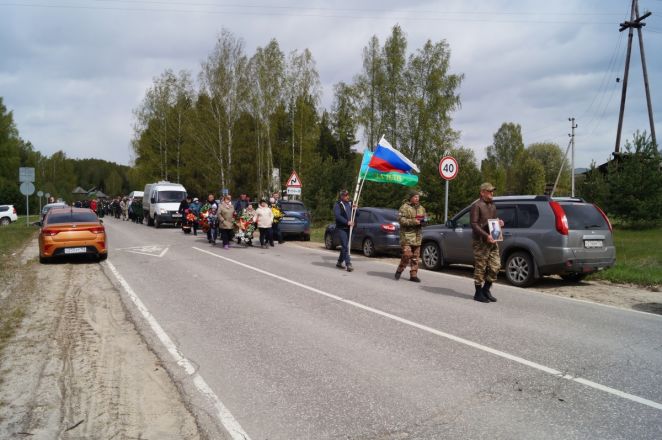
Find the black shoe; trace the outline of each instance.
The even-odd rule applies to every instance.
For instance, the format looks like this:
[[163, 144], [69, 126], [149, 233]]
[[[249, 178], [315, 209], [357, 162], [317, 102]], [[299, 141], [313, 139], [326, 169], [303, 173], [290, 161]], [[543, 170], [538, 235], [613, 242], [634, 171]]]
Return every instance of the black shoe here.
[[346, 266], [346, 270], [349, 272], [352, 272], [354, 270], [351, 264], [349, 264]]
[[422, 281], [417, 277], [415, 276], [411, 277], [411, 275], [409, 280], [413, 282], [419, 283]]
[[400, 272], [396, 271], [395, 274], [395, 280], [399, 280], [401, 276], [402, 272]]
[[489, 299], [484, 295], [482, 287], [479, 285], [475, 285], [475, 291], [474, 300], [484, 303], [489, 303]]
[[338, 262], [336, 265], [337, 268], [341, 269], [345, 269], [344, 264], [343, 266], [342, 262]]
[[497, 299], [493, 296], [492, 295], [490, 291], [490, 288], [492, 284], [491, 282], [485, 282], [485, 283], [482, 288], [483, 295], [491, 302], [497, 302]]

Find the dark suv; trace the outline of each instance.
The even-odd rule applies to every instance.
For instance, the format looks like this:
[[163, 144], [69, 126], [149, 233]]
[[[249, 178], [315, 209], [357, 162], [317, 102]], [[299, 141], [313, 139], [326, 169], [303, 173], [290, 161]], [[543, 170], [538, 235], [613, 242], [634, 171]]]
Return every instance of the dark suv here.
[[[551, 198], [547, 196], [505, 196], [494, 198], [499, 218], [504, 221], [503, 235], [505, 240], [499, 244], [503, 268], [509, 283], [518, 286], [529, 286], [542, 276], [557, 274], [566, 280], [579, 281], [592, 272], [613, 266], [615, 262], [615, 249], [612, 236], [612, 227], [605, 213], [597, 206], [578, 198]], [[421, 258], [424, 268], [436, 269], [449, 264], [473, 264], [472, 233], [470, 222], [470, 205], [444, 225], [435, 225], [424, 228]]]
[[305, 241], [310, 241], [311, 214], [302, 201], [294, 200], [290, 200], [288, 201], [281, 201], [278, 206], [283, 213], [283, 218], [281, 219], [279, 229], [283, 237], [295, 236]]

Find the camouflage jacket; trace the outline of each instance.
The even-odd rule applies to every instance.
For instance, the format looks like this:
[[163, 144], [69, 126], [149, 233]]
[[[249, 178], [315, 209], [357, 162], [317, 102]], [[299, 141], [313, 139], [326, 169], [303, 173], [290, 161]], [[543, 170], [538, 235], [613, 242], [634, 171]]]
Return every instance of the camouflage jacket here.
[[407, 245], [420, 246], [422, 241], [422, 224], [416, 224], [417, 216], [420, 220], [426, 216], [425, 208], [420, 204], [415, 206], [410, 204], [409, 201], [405, 201], [400, 208], [398, 213], [400, 228], [400, 245]]

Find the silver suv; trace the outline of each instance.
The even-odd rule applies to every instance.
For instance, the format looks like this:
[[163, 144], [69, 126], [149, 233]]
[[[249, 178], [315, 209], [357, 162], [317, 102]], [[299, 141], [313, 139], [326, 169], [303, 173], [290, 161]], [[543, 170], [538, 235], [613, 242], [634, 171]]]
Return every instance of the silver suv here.
[[[615, 264], [615, 249], [612, 236], [612, 227], [605, 213], [597, 206], [578, 198], [551, 198], [547, 196], [503, 196], [494, 198], [499, 218], [506, 224], [503, 229], [504, 241], [499, 244], [503, 267], [508, 281], [515, 286], [529, 286], [543, 276], [557, 274], [566, 280], [579, 281], [589, 273], [610, 267]], [[427, 269], [437, 269], [449, 264], [473, 264], [472, 233], [470, 222], [470, 205], [464, 209], [444, 225], [434, 225], [424, 228], [421, 253], [423, 266]]]

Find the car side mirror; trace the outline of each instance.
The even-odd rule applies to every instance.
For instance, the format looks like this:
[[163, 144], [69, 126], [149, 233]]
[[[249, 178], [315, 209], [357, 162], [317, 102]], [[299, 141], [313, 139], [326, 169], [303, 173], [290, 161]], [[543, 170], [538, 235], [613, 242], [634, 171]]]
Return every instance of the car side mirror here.
[[153, 198], [150, 198], [150, 203], [156, 203], [156, 201], [155, 197], [151, 197]]
[[99, 219], [100, 224], [103, 224], [103, 220], [101, 219]]
[[454, 229], [456, 226], [455, 222], [451, 219], [448, 219], [446, 223], [446, 227], [451, 228], [449, 229]]
[[41, 227], [43, 226], [43, 222], [42, 221], [38, 221], [36, 222], [37, 226]]

